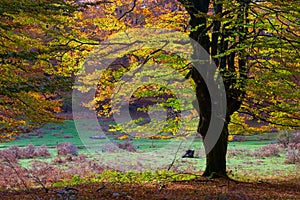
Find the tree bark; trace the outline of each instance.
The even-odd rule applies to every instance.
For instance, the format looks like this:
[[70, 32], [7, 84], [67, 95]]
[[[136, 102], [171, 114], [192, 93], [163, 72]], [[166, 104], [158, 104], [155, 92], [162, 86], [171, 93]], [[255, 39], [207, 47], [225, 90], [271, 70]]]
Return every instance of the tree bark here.
[[229, 123], [225, 122], [222, 132], [216, 144], [212, 150], [206, 155], [206, 168], [203, 174], [203, 176], [209, 176], [214, 178], [219, 177], [227, 177], [226, 166], [226, 159], [228, 140], [228, 124]]
[[[207, 24], [207, 19], [205, 16], [208, 12], [209, 4], [210, 0], [201, 1], [201, 3], [191, 0], [189, 5], [186, 5], [187, 10], [191, 16], [190, 23], [191, 28], [190, 37], [196, 41], [210, 54], [216, 55], [218, 52], [217, 46], [218, 40], [218, 28], [220, 28], [220, 22], [215, 22], [218, 27], [214, 27], [213, 41], [211, 42], [208, 35]], [[212, 110], [211, 100], [208, 88], [201, 74], [193, 67], [191, 74], [191, 76], [194, 81], [196, 85], [196, 94], [199, 106], [199, 111], [200, 117], [198, 127], [198, 132], [202, 135], [203, 139], [205, 139], [209, 126], [211, 118], [211, 114]], [[226, 155], [227, 149], [228, 127], [228, 123], [225, 123], [223, 130], [216, 144], [210, 152], [206, 152], [206, 169], [202, 176], [226, 176]], [[197, 55], [200, 51], [194, 48], [194, 55], [191, 57], [197, 58]], [[201, 64], [197, 63], [201, 67], [207, 67], [205, 66], [201, 66]], [[220, 7], [217, 8], [220, 10]]]
[[[208, 176], [219, 177], [217, 176], [227, 177], [226, 168], [226, 158], [228, 142], [228, 125], [230, 121], [230, 116], [241, 107], [241, 97], [244, 93], [242, 88], [236, 88], [237, 80], [237, 74], [236, 69], [238, 68], [241, 73], [245, 74], [246, 66], [245, 58], [238, 57], [238, 66], [235, 66], [236, 51], [229, 54], [224, 56], [219, 59], [214, 59], [215, 63], [223, 75], [223, 77], [226, 94], [227, 103], [227, 110], [223, 129], [217, 142], [210, 152], [206, 152], [206, 168], [202, 176]], [[209, 38], [208, 33], [211, 28], [207, 26], [207, 15], [208, 13], [210, 0], [204, 0], [200, 1], [194, 0], [178, 0], [183, 4], [190, 15], [191, 18], [189, 23], [191, 27], [190, 37], [196, 41], [212, 56], [227, 52], [229, 47], [233, 45], [228, 42], [226, 38], [231, 36], [236, 30], [237, 27], [241, 32], [245, 33], [247, 29], [241, 30], [244, 18], [242, 18], [242, 24], [238, 18], [236, 24], [221, 24], [221, 21], [217, 20], [213, 20], [212, 25], [212, 39]], [[198, 102], [200, 119], [199, 120], [198, 131], [202, 136], [204, 140], [205, 138], [209, 127], [212, 114], [212, 106], [209, 91], [204, 79], [194, 67], [191, 72], [191, 77], [194, 81], [196, 85], [196, 94]], [[222, 1], [214, 1], [214, 13], [220, 17], [222, 17]], [[197, 58], [197, 55], [200, 51], [194, 48], [194, 54], [192, 57]], [[238, 38], [239, 43], [244, 39]], [[242, 1], [241, 6], [246, 5]], [[224, 73], [228, 73], [225, 78]], [[202, 66], [198, 63], [193, 63], [195, 64]], [[242, 17], [241, 14], [237, 17]]]

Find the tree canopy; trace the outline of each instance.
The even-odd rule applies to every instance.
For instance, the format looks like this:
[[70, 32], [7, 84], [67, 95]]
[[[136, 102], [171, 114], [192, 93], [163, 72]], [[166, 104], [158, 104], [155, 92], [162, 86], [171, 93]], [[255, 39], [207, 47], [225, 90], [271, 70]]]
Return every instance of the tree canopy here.
[[76, 30], [76, 8], [68, 3], [63, 1], [14, 1], [6, 0], [0, 2], [0, 38], [1, 42], [0, 55], [1, 72], [0, 83], [1, 87], [0, 92], [0, 129], [1, 133], [0, 137], [0, 141], [6, 141], [11, 139], [20, 133], [29, 131], [33, 128], [45, 123], [53, 122], [58, 120], [58, 117], [54, 114], [60, 111], [59, 95], [71, 88], [73, 75], [76, 70], [76, 65], [80, 61], [82, 54], [82, 44], [74, 42], [83, 37], [78, 35], [78, 27]]
[[[57, 112], [61, 112], [61, 98], [72, 89], [74, 79], [85, 60], [95, 47], [111, 35], [133, 28], [168, 28], [188, 34], [209, 53], [222, 75], [226, 91], [227, 107], [227, 114], [224, 120], [225, 125], [220, 138], [214, 149], [207, 156], [207, 176], [215, 172], [226, 175], [226, 151], [229, 132], [243, 133], [250, 131], [265, 131], [273, 129], [299, 128], [300, 121], [299, 100], [299, 72], [299, 6], [297, 1], [279, 1], [213, 0], [198, 1], [194, 0], [142, 1], [134, 0], [130, 2], [123, 0], [113, 1], [91, 1], [85, 3], [66, 1], [35, 1], [31, 0], [17, 1], [3, 0], [0, 4], [0, 38], [1, 42], [0, 55], [1, 72], [0, 79], [0, 132], [0, 141], [6, 141], [21, 133], [45, 123], [58, 122]], [[92, 109], [98, 109], [98, 114], [111, 114], [110, 101], [114, 86], [123, 74], [148, 61], [152, 63], [162, 63], [178, 71], [188, 78], [192, 78], [198, 100], [200, 117], [198, 131], [205, 139], [212, 113], [212, 104], [209, 92], [202, 76], [189, 63], [169, 52], [152, 49], [140, 49], [119, 57], [126, 60], [127, 66], [120, 62], [118, 68], [107, 70], [101, 80], [98, 80], [98, 90], [94, 100], [99, 102], [98, 107], [92, 108], [88, 102], [84, 105]], [[134, 96], [139, 97], [160, 97], [157, 91], [170, 95], [169, 89], [149, 84], [138, 88]], [[264, 121], [263, 126], [252, 128], [246, 122], [250, 120]], [[175, 133], [179, 125], [176, 118], [170, 127]], [[169, 102], [176, 109], [177, 101], [172, 98]], [[192, 65], [202, 65], [195, 61]], [[160, 102], [167, 108], [166, 102]], [[194, 55], [199, 53], [195, 48]]]

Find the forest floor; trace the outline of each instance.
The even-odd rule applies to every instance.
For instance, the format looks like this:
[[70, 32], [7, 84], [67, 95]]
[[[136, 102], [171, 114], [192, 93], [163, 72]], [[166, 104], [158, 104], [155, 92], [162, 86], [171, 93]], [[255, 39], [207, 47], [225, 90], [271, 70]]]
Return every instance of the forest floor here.
[[[153, 200], [174, 200], [209, 199], [242, 199], [246, 200], [269, 199], [300, 199], [300, 179], [296, 178], [289, 180], [270, 180], [255, 182], [242, 182], [225, 179], [216, 179], [198, 178], [198, 179], [187, 181], [167, 182], [153, 183], [155, 182], [139, 183], [101, 183], [83, 184], [75, 186], [71, 188], [50, 188], [47, 194], [44, 189], [31, 189], [27, 191], [0, 192], [0, 196], [2, 200], [11, 199], [20, 199], [24, 200], [29, 199], [71, 199], [119, 199], [138, 200], [142, 199]], [[72, 193], [74, 198], [72, 198]]]
[[[262, 136], [246, 136], [251, 141], [237, 142], [230, 142], [228, 156], [228, 169], [232, 177], [239, 181], [224, 179], [214, 179], [200, 178], [187, 181], [169, 181], [163, 180], [159, 182], [156, 177], [143, 182], [136, 182], [134, 178], [132, 183], [118, 182], [117, 177], [111, 183], [109, 179], [102, 179], [103, 182], [80, 184], [68, 187], [53, 187], [45, 189], [41, 188], [35, 189], [28, 186], [28, 190], [18, 190], [4, 189], [0, 187], [0, 200], [7, 200], [5, 199], [18, 200], [36, 199], [43, 200], [74, 200], [87, 199], [92, 200], [96, 199], [103, 200], [107, 199], [150, 200], [190, 200], [197, 199], [202, 200], [217, 199], [221, 200], [234, 199], [244, 200], [271, 199], [300, 199], [300, 164], [286, 164], [286, 157], [289, 153], [284, 150], [280, 150], [278, 155], [276, 154], [268, 156], [256, 155], [258, 153], [265, 153], [260, 149], [273, 143], [275, 140], [272, 134]], [[0, 144], [0, 149], [5, 149], [14, 145], [24, 147], [29, 144], [40, 145], [46, 144], [52, 156], [51, 158], [41, 158], [41, 162], [48, 159], [50, 163], [57, 158], [56, 150], [49, 148], [61, 142], [70, 142], [78, 146], [82, 146], [82, 142], [79, 138], [72, 120], [67, 120], [65, 124], [41, 130], [36, 136], [29, 135], [24, 135], [17, 140], [13, 141], [8, 144]], [[190, 171], [194, 171], [199, 172], [204, 169], [205, 157], [194, 159], [178, 159], [176, 167], [185, 166]], [[139, 145], [141, 149], [145, 149], [154, 142], [140, 139], [136, 145]], [[20, 163], [27, 167], [33, 159], [20, 159]], [[158, 148], [167, 142], [164, 140], [155, 140]], [[89, 129], [93, 130], [94, 125], [87, 121], [85, 124]], [[87, 151], [83, 149], [79, 149], [79, 153], [89, 155]], [[200, 141], [195, 141], [195, 144], [199, 147]], [[19, 185], [24, 185], [21, 181], [17, 180]], [[79, 163], [71, 163], [79, 167]], [[273, 145], [267, 148], [272, 150]], [[11, 175], [8, 173], [2, 173], [5, 175]], [[5, 179], [0, 178], [1, 181]]]

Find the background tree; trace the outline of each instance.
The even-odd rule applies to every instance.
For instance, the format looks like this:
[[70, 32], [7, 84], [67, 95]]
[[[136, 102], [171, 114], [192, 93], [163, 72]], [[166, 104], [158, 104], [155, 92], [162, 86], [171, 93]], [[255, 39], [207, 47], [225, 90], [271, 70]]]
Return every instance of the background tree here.
[[74, 73], [84, 54], [85, 44], [88, 40], [81, 34], [80, 29], [75, 22], [78, 17], [78, 13], [77, 8], [66, 1], [14, 1], [9, 0], [0, 2], [0, 39], [1, 43], [0, 54], [0, 98], [0, 141], [6, 141], [13, 138], [20, 133], [29, 131], [33, 128], [49, 122], [58, 122], [59, 118], [57, 117], [56, 113], [61, 111], [60, 105], [60, 98], [67, 91], [71, 89]]
[[[183, 7], [170, 1], [134, 1], [130, 2], [124, 1], [116, 1], [111, 4], [108, 10], [103, 6], [87, 8], [84, 13], [89, 13], [88, 16], [92, 16], [89, 21], [101, 28], [98, 33], [108, 36], [114, 33], [125, 31], [131, 28], [149, 27], [158, 28], [168, 28], [182, 31], [186, 31], [187, 25], [187, 18]], [[94, 80], [95, 74], [91, 74], [85, 77], [85, 81], [88, 87], [92, 81], [96, 81], [98, 84], [96, 98], [91, 102], [84, 102], [84, 106], [88, 107], [93, 110], [92, 106], [95, 100], [98, 117], [111, 117], [113, 113], [111, 106], [111, 100], [115, 87], [118, 83], [123, 75], [131, 70], [135, 70], [137, 66], [147, 63], [157, 63], [167, 65], [177, 70], [181, 70], [184, 76], [188, 70], [185, 63], [179, 58], [173, 55], [169, 52], [156, 52], [155, 55], [151, 53], [156, 49], [143, 49], [131, 52], [126, 55], [122, 55], [112, 63], [110, 67], [102, 73], [100, 80]], [[138, 88], [133, 96], [131, 107], [136, 107], [137, 104], [148, 104], [138, 108], [134, 115], [143, 115], [142, 108], [146, 113], [148, 106], [155, 104], [156, 100], [164, 96], [171, 103], [170, 94], [160, 86], [149, 85]], [[114, 127], [110, 130], [114, 133], [121, 128]], [[156, 71], [150, 72], [142, 72], [146, 76]], [[157, 133], [165, 132], [165, 129], [158, 129]], [[145, 130], [140, 127], [139, 132], [145, 133]], [[176, 132], [173, 124], [170, 126], [174, 129], [170, 132]], [[81, 88], [83, 92], [87, 88]], [[111, 20], [111, 24], [106, 22]], [[176, 105], [175, 100], [172, 105]], [[102, 15], [97, 14], [102, 12]], [[183, 70], [184, 66], [187, 68]], [[165, 108], [169, 106], [164, 105]], [[144, 103], [138, 102], [144, 101]]]

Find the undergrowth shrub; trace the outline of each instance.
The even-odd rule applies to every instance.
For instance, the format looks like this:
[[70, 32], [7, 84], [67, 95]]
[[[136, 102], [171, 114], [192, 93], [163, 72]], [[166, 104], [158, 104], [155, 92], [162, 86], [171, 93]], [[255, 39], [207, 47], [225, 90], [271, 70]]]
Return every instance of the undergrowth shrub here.
[[31, 144], [30, 143], [27, 147], [21, 148], [16, 146], [12, 146], [5, 150], [1, 150], [0, 153], [0, 157], [4, 156], [8, 156], [9, 158], [14, 157], [16, 158], [14, 159], [26, 159], [38, 157], [46, 157], [50, 156], [50, 154], [48, 148], [45, 146], [43, 146], [37, 147]]
[[134, 147], [132, 142], [128, 141], [123, 142], [125, 143], [111, 142], [109, 142], [103, 145], [102, 148], [102, 152], [108, 152], [112, 153], [117, 152], [121, 149], [121, 150], [125, 150], [131, 152], [136, 152], [136, 151], [135, 147]]
[[286, 164], [299, 164], [300, 162], [300, 131], [290, 132], [292, 131], [284, 131], [280, 133], [277, 138], [277, 143], [278, 143], [284, 146], [287, 152], [286, 158], [285, 161]]
[[88, 160], [85, 155], [73, 156], [69, 154], [63, 158], [59, 157], [62, 161], [63, 165], [54, 161], [49, 163], [35, 160], [30, 167], [27, 168], [22, 166], [18, 163], [18, 160], [13, 152], [4, 151], [6, 152], [1, 152], [0, 163], [0, 189], [27, 189], [31, 187], [40, 187], [48, 191], [54, 183], [58, 182], [61, 180], [69, 180], [75, 175], [81, 178], [83, 177], [88, 180], [98, 174], [109, 168], [103, 165], [102, 159], [96, 160]]
[[37, 186], [41, 186], [44, 188], [49, 187], [54, 183], [58, 181], [62, 178], [64, 178], [65, 174], [62, 169], [61, 169], [46, 162], [36, 161], [34, 161], [31, 168], [29, 169], [27, 169], [27, 179], [32, 180], [32, 184], [39, 185]]
[[279, 156], [280, 151], [283, 149], [283, 145], [275, 144], [270, 144], [265, 146], [264, 146], [253, 152], [253, 155], [257, 157], [264, 157]]
[[294, 143], [298, 143], [299, 145], [300, 141], [300, 131], [299, 131], [295, 133], [292, 138], [292, 142]]
[[228, 151], [228, 157], [231, 158], [229, 157], [240, 156], [244, 155], [247, 156], [251, 156], [251, 151], [247, 149], [231, 149], [229, 150]]
[[134, 147], [132, 142], [129, 142], [127, 141], [123, 143], [118, 143], [118, 147], [121, 149], [131, 152], [136, 152], [136, 151], [135, 147]]
[[69, 162], [74, 162], [83, 163], [87, 161], [87, 156], [84, 154], [80, 154], [76, 156], [72, 156], [71, 154], [67, 154], [66, 156], [62, 157], [57, 157], [54, 159], [53, 159], [52, 163], [55, 164], [65, 164]]
[[57, 155], [59, 156], [64, 155], [68, 155], [68, 154], [76, 156], [78, 155], [78, 151], [77, 147], [73, 144], [69, 142], [63, 142], [65, 143], [58, 144], [57, 147]]
[[233, 135], [233, 137], [231, 141], [242, 142], [246, 141], [246, 137], [243, 135]]
[[288, 164], [300, 164], [300, 143], [290, 143], [288, 146], [286, 160], [285, 158], [285, 163]]
[[282, 131], [277, 137], [277, 143], [280, 144], [284, 145], [285, 148], [289, 148], [288, 147], [290, 143], [294, 143], [299, 144], [300, 142], [300, 131], [295, 132], [287, 131]]
[[26, 173], [26, 169], [22, 167], [16, 162], [11, 162], [11, 160], [10, 159], [6, 159], [6, 157], [2, 157], [1, 159], [0, 168], [0, 187], [4, 189], [5, 189], [26, 188], [28, 184], [26, 177], [25, 178]]
[[15, 152], [13, 151], [5, 150], [1, 150], [0, 153], [0, 163], [5, 162], [17, 163], [18, 161], [18, 157], [17, 157]]
[[102, 152], [106, 152], [113, 153], [118, 151], [118, 147], [115, 143], [111, 142], [107, 142], [109, 143], [105, 143], [102, 147]]
[[104, 163], [100, 158], [96, 160], [91, 160], [87, 159], [87, 156], [83, 154], [79, 154], [78, 156], [73, 156], [69, 154], [64, 157], [58, 157], [54, 159], [51, 163], [53, 165], [62, 166], [67, 169], [67, 173], [72, 175], [76, 174], [82, 177], [94, 173], [100, 173], [104, 170], [109, 168], [102, 163]]
[[0, 188], [7, 189], [27, 189], [31, 187], [35, 187], [37, 186], [46, 189], [56, 182], [65, 177], [66, 172], [56, 167], [45, 162], [36, 161], [32, 164], [31, 168], [26, 168], [15, 162], [10, 162], [10, 160], [3, 160], [0, 164]]

